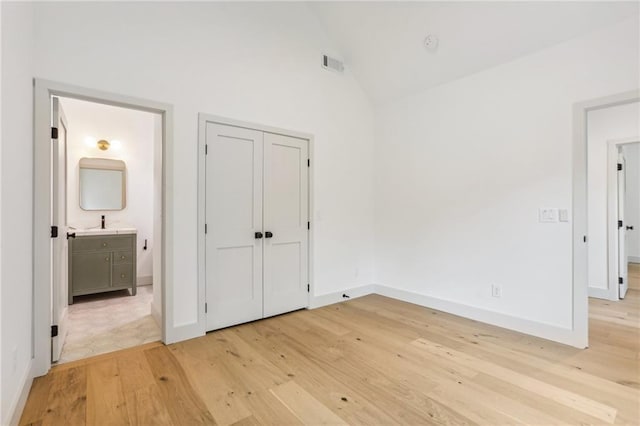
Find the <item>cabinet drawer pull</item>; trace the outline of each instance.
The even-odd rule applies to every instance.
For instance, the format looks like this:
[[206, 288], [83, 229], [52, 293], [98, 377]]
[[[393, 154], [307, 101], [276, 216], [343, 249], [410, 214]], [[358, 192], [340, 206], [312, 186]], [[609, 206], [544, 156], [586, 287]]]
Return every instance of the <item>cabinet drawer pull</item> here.
[[123, 279], [125, 278], [125, 274], [123, 273], [119, 276]]
[[121, 260], [124, 260], [125, 258], [125, 257], [123, 254], [121, 257]]
[[109, 261], [111, 259], [109, 257], [105, 257], [105, 261]]
[[103, 242], [102, 245], [102, 247], [107, 247], [107, 242]]

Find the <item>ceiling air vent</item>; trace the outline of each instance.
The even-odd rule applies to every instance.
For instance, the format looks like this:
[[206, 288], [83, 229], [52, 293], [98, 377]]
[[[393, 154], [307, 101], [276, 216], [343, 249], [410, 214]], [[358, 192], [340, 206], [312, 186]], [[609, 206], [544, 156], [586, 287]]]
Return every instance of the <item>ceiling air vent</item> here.
[[322, 64], [323, 68], [333, 71], [341, 73], [344, 71], [344, 64], [340, 61], [337, 59], [330, 57], [326, 55], [322, 55]]

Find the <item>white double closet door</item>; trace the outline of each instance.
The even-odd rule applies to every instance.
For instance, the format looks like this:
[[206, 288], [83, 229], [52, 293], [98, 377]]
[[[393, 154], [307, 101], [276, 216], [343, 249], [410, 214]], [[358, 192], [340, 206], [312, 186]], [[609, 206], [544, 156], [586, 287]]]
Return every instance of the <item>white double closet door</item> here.
[[308, 307], [308, 140], [244, 128], [207, 122], [206, 129], [207, 154], [206, 159], [206, 278], [207, 330], [213, 330]]

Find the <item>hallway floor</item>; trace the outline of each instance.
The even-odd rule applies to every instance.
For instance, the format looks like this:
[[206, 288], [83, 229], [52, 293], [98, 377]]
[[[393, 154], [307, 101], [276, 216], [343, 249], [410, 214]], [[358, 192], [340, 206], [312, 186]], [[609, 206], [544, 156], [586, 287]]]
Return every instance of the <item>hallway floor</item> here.
[[153, 299], [153, 291], [152, 286], [139, 286], [137, 290], [137, 296], [129, 296], [128, 290], [86, 296], [76, 297], [73, 305], [69, 306], [68, 317], [68, 332], [58, 364], [64, 363], [160, 340], [160, 328], [151, 315], [151, 303]]

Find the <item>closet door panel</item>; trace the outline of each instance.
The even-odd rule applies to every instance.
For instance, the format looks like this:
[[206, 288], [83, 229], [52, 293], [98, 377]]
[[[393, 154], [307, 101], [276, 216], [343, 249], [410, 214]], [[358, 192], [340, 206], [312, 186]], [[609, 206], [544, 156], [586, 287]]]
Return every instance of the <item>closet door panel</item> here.
[[262, 239], [255, 238], [255, 232], [262, 232], [263, 132], [230, 126], [208, 123], [206, 129], [207, 154], [206, 159], [206, 271], [207, 331], [254, 320], [263, 317], [262, 267]]
[[264, 248], [264, 317], [270, 316], [302, 308], [308, 306], [308, 231], [307, 227], [308, 217], [308, 141], [288, 136], [264, 133], [264, 230], [272, 233], [273, 237], [265, 239]]

